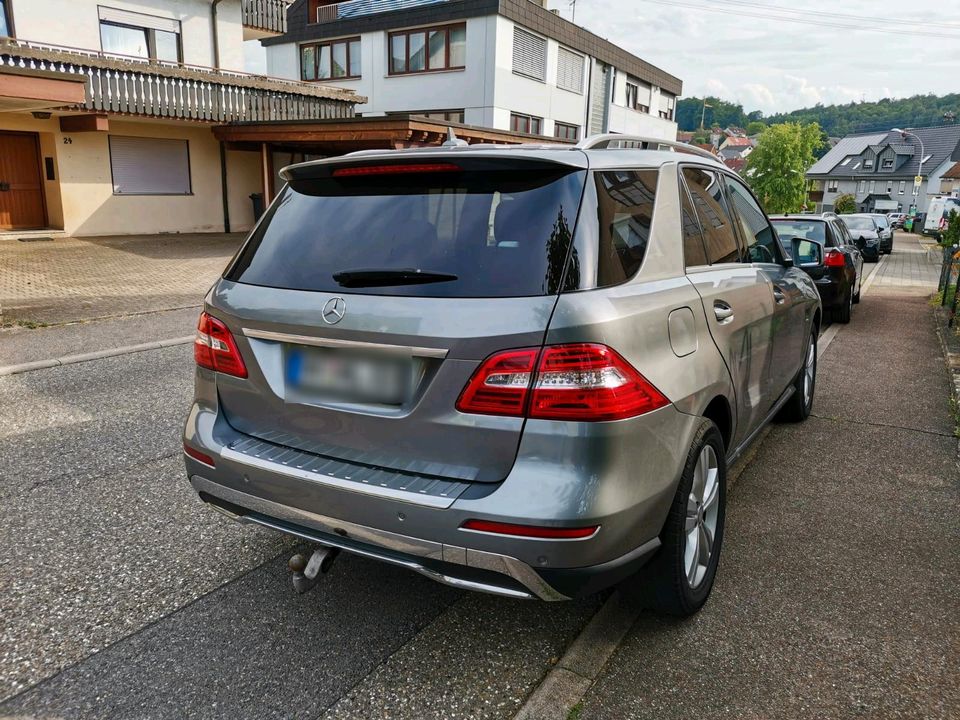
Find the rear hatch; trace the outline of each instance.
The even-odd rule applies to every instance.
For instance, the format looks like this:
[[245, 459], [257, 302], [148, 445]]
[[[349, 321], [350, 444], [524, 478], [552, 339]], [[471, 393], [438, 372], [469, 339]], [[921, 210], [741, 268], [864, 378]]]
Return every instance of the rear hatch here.
[[443, 155], [425, 153], [342, 163], [316, 163], [287, 169], [288, 183], [209, 298], [209, 312], [225, 322], [234, 335], [248, 368], [247, 379], [217, 375], [218, 394], [225, 419], [241, 433], [324, 456], [386, 469], [470, 481], [501, 481], [513, 466], [523, 426], [523, 419], [458, 413], [454, 404], [481, 361], [498, 350], [541, 345], [571, 254], [571, 240], [586, 175], [582, 168], [534, 159], [483, 157], [473, 153]]

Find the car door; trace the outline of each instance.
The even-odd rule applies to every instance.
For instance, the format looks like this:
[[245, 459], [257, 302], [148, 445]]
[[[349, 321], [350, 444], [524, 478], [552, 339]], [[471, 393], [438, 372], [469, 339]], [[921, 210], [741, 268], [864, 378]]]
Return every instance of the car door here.
[[854, 292], [858, 293], [861, 289], [863, 277], [863, 256], [845, 225], [841, 222], [836, 220], [830, 220], [828, 225], [834, 236], [838, 247], [848, 257], [855, 274], [854, 281]]
[[802, 271], [786, 266], [784, 255], [775, 233], [759, 203], [748, 188], [737, 178], [727, 175], [725, 179], [731, 206], [737, 220], [737, 227], [745, 253], [744, 261], [749, 262], [769, 280], [774, 303], [770, 327], [770, 342], [772, 346], [772, 361], [768, 368], [766, 408], [770, 408], [793, 381], [801, 365], [806, 347], [806, 320], [807, 304], [801, 283]]
[[751, 264], [743, 262], [734, 222], [724, 191], [722, 175], [718, 170], [695, 165], [682, 165], [681, 176], [687, 190], [701, 228], [708, 264], [687, 269], [688, 277], [699, 293], [712, 338], [727, 365], [735, 391], [737, 424], [731, 448], [737, 448], [763, 420], [769, 408], [769, 378], [773, 347], [770, 341], [774, 304], [772, 284], [766, 274]]

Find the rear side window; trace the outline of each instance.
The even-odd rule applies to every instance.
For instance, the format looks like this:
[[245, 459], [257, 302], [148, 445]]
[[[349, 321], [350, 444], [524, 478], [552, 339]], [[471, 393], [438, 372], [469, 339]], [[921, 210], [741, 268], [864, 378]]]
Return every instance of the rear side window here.
[[775, 228], [781, 240], [785, 246], [789, 247], [793, 239], [807, 239], [816, 241], [823, 244], [827, 244], [826, 224], [822, 221], [810, 220], [778, 220], [772, 221]]
[[[531, 163], [493, 169], [488, 160], [481, 169], [445, 166], [448, 170], [292, 179], [225, 276], [231, 281], [293, 290], [429, 297], [517, 297], [559, 293], [570, 253], [571, 238], [585, 180], [586, 172]], [[344, 275], [376, 276], [376, 280], [344, 284]], [[419, 271], [432, 282], [411, 281], [409, 276]]]
[[696, 211], [693, 206], [686, 188], [681, 185], [680, 191], [681, 201], [682, 228], [684, 248], [685, 264], [686, 268], [708, 265], [701, 229], [697, 217]]
[[701, 226], [709, 264], [740, 262], [740, 255], [732, 220], [724, 200], [721, 180], [718, 174], [709, 170], [693, 167], [685, 167], [682, 171], [691, 195]]
[[763, 211], [752, 195], [742, 183], [728, 176], [726, 180], [730, 201], [735, 215], [739, 221], [741, 236], [745, 242], [746, 252], [745, 262], [770, 263], [779, 263], [779, 252], [775, 235]]
[[616, 171], [595, 173], [599, 230], [597, 284], [601, 287], [616, 285], [632, 277], [639, 269], [644, 259], [650, 235], [658, 175], [658, 170]]

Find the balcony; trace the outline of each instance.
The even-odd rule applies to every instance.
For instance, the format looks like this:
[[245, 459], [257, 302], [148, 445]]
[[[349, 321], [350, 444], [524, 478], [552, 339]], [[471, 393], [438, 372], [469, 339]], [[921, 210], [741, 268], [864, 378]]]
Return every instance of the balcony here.
[[287, 11], [292, 0], [241, 0], [242, 21], [244, 32], [244, 41], [285, 34], [287, 30]]
[[441, 3], [450, 0], [346, 0], [348, 1], [327, 5], [323, 5], [316, 8], [315, 23], [329, 23], [369, 15], [400, 10]]
[[367, 100], [347, 90], [222, 70], [112, 55], [94, 51], [45, 45], [24, 40], [0, 39], [0, 72], [40, 71], [47, 77], [85, 78], [84, 99], [82, 103], [60, 106], [61, 110], [119, 114], [212, 123], [350, 118], [355, 116], [355, 105]]

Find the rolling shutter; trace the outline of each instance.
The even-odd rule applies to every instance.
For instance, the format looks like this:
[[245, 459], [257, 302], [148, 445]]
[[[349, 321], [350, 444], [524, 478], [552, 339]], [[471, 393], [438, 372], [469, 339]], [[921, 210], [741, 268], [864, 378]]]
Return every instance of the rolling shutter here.
[[109, 141], [114, 194], [186, 195], [191, 193], [191, 186], [188, 141], [150, 138], [110, 136]]
[[580, 55], [561, 47], [559, 49], [557, 86], [570, 91], [581, 93], [583, 89], [584, 63], [584, 58]]
[[180, 22], [177, 20], [134, 12], [110, 8], [99, 7], [99, 20], [134, 27], [146, 28], [174, 33], [180, 33]]
[[542, 81], [546, 81], [546, 40], [540, 37], [519, 28], [515, 26], [513, 42], [513, 72]]

